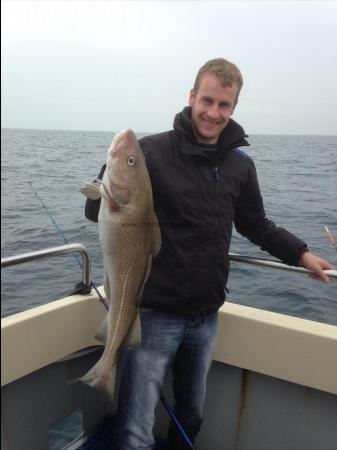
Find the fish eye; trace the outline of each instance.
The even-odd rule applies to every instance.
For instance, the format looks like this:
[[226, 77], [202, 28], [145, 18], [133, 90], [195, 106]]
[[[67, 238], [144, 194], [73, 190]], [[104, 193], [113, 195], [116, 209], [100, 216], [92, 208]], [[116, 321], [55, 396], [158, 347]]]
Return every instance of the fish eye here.
[[131, 156], [128, 158], [128, 165], [132, 167], [132, 166], [136, 166], [137, 162], [135, 158]]

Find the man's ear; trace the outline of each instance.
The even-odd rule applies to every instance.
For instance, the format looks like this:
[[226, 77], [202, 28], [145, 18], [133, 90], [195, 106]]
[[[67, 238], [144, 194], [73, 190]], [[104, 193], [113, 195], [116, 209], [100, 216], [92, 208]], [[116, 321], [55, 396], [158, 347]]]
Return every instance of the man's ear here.
[[189, 99], [189, 106], [193, 107], [192, 106], [194, 105], [195, 97], [195, 92], [193, 88], [190, 92]]

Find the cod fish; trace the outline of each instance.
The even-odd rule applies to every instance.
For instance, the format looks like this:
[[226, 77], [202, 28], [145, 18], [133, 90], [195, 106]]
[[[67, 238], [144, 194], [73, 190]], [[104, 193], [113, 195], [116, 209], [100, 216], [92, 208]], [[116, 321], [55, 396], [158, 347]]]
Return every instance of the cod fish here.
[[107, 153], [107, 164], [103, 179], [85, 185], [80, 191], [89, 198], [94, 199], [102, 198], [98, 217], [100, 242], [103, 257], [104, 273], [104, 287], [106, 298], [109, 304], [109, 310], [106, 318], [96, 334], [97, 338], [105, 342], [105, 349], [99, 361], [80, 380], [108, 395], [114, 404], [117, 396], [116, 374], [119, 352], [123, 346], [138, 345], [141, 341], [141, 331], [138, 308], [143, 289], [150, 272], [152, 260], [159, 251], [161, 243], [160, 229], [153, 205], [152, 188], [143, 153], [132, 129], [122, 131], [115, 136]]

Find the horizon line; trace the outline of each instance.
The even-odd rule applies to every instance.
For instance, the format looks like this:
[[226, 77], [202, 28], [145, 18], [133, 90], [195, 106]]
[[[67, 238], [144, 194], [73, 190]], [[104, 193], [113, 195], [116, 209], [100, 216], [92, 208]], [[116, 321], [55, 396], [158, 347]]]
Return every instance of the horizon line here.
[[[14, 130], [37, 131], [52, 131], [79, 132], [102, 133], [111, 133], [116, 134], [122, 130], [117, 131], [107, 130], [99, 130], [77, 129], [64, 129], [42, 128], [25, 128], [17, 127], [19, 128], [9, 127], [1, 127], [1, 130]], [[337, 136], [337, 134], [330, 134], [316, 133], [312, 134], [300, 133], [263, 133], [251, 133], [246, 136], [253, 136]], [[137, 131], [133, 130], [135, 134], [145, 134], [147, 135], [158, 134], [162, 132], [157, 132]], [[163, 131], [169, 131], [168, 129]]]

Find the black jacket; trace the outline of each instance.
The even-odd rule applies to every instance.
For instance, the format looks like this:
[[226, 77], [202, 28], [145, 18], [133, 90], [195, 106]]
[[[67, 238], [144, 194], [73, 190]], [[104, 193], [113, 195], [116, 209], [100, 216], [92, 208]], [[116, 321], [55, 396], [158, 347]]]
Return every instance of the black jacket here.
[[[233, 221], [238, 232], [274, 256], [291, 265], [296, 265], [300, 257], [307, 249], [306, 244], [295, 236], [266, 218], [254, 164], [251, 158], [236, 147], [248, 145], [244, 131], [240, 125], [231, 119], [222, 133], [216, 148], [210, 148], [196, 141], [191, 125], [190, 116], [190, 107], [186, 108], [176, 116], [173, 130], [143, 138], [139, 141], [145, 155], [153, 189], [154, 205], [160, 224], [162, 236], [162, 244], [160, 252], [154, 260], [149, 280], [146, 284], [141, 302], [142, 306], [181, 313], [194, 314], [217, 311], [226, 298], [224, 292], [229, 272], [229, 260], [228, 255]], [[97, 221], [99, 203], [87, 199], [86, 210], [86, 218]]]

